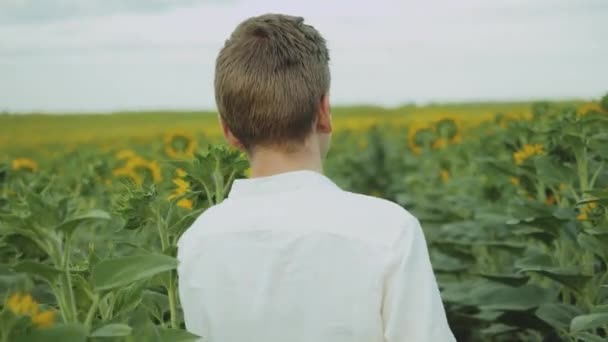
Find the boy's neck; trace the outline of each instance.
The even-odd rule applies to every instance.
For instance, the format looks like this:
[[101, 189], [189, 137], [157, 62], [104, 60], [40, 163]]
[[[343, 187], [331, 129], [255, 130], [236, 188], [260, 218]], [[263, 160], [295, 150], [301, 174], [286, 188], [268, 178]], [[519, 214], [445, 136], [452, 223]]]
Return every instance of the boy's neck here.
[[251, 173], [251, 178], [261, 177], [265, 177], [288, 172], [302, 170], [308, 170], [322, 173], [323, 169], [320, 153], [314, 153], [314, 149], [304, 148], [298, 151], [288, 152], [275, 149], [265, 148], [260, 148], [250, 155]]

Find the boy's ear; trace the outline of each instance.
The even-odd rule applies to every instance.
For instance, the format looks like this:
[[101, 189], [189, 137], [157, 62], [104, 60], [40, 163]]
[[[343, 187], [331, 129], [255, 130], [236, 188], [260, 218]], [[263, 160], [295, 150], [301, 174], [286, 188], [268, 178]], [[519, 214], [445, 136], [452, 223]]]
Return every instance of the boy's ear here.
[[220, 116], [219, 118], [221, 127], [222, 127], [223, 134], [226, 140], [231, 146], [244, 151], [245, 150], [244, 146], [239, 140], [232, 132], [228, 126]]
[[324, 95], [321, 97], [319, 109], [320, 108], [316, 126], [317, 132], [328, 134], [332, 132], [331, 113], [330, 103], [329, 99], [329, 95]]

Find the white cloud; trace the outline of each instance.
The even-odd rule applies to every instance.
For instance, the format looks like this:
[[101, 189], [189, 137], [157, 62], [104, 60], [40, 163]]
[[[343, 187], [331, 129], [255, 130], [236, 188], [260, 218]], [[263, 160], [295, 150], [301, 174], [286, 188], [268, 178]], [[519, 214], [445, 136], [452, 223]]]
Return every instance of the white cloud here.
[[[234, 27], [246, 17], [269, 12], [281, 12], [303, 16], [327, 37], [332, 55], [332, 99], [342, 104], [363, 102], [391, 105], [412, 101], [527, 98], [573, 96], [594, 97], [608, 91], [608, 47], [603, 42], [608, 33], [605, 19], [608, 15], [608, 7], [601, 1], [538, 0], [534, 2], [519, 0], [463, 0], [459, 1], [439, 0], [419, 1], [377, 0], [372, 3], [312, 0], [298, 1], [259, 0], [230, 3], [210, 2], [153, 11], [146, 9], [117, 10], [93, 16], [74, 16], [70, 19], [0, 26], [0, 101], [0, 109], [22, 110], [35, 109], [58, 110], [108, 110], [122, 108], [213, 108], [212, 71], [217, 52]], [[170, 1], [157, 1], [159, 8]]]

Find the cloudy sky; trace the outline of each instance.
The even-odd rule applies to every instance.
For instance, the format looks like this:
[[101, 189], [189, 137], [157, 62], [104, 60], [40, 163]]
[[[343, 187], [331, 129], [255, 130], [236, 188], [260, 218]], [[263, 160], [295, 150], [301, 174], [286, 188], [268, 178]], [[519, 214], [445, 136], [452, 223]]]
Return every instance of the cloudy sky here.
[[150, 109], [214, 109], [212, 84], [214, 60], [219, 49], [234, 27], [246, 17], [269, 12], [279, 12], [303, 16], [327, 38], [332, 55], [332, 99], [335, 104], [369, 103], [391, 106], [409, 102], [524, 99], [575, 97], [596, 98], [608, 91], [608, 0], [377, 0], [371, 1], [297, 0], [0, 0], [0, 111], [100, 111]]

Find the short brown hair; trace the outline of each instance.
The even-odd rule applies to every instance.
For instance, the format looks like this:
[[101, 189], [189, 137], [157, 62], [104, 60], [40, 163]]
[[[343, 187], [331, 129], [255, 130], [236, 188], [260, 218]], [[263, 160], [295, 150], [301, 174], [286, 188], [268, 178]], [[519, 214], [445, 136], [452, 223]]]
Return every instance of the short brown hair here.
[[304, 24], [304, 18], [277, 14], [268, 14], [250, 18], [239, 24], [221, 50], [216, 62], [215, 79], [215, 96], [220, 115], [235, 137], [249, 150], [258, 145], [282, 145], [294, 142], [302, 142], [310, 133], [320, 105], [322, 97], [328, 93], [330, 84], [329, 55], [325, 40], [314, 27]]

